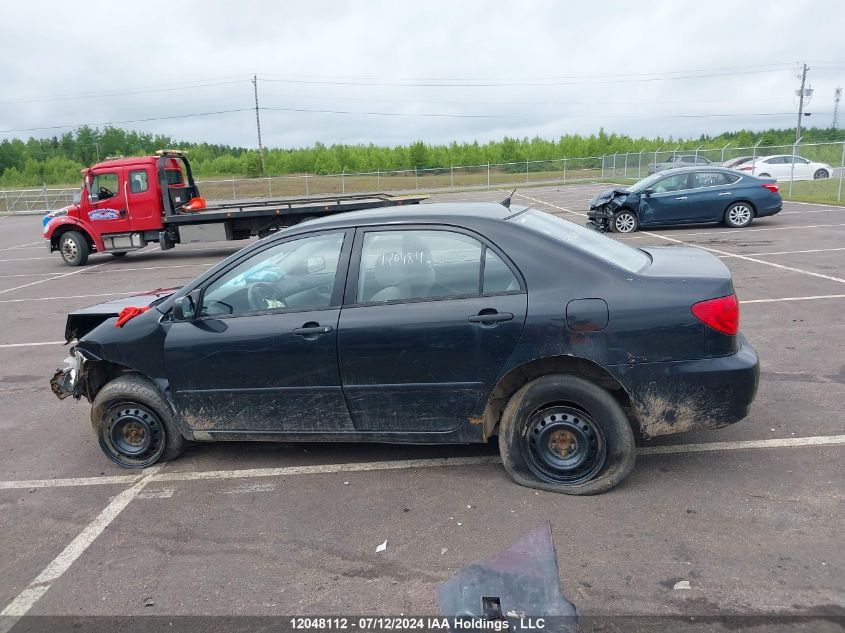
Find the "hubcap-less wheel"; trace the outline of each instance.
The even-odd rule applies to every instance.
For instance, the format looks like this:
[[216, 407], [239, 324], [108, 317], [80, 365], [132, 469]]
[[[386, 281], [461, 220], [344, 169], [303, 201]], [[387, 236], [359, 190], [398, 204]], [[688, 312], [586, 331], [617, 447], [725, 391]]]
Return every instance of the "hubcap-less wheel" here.
[[636, 226], [636, 220], [631, 213], [624, 212], [617, 215], [614, 220], [614, 227], [618, 233], [625, 233], [632, 232]]
[[728, 212], [728, 221], [732, 226], [739, 227], [747, 225], [752, 220], [752, 210], [748, 205], [742, 204], [736, 204], [731, 207]]
[[829, 175], [827, 171], [823, 169], [818, 169], [814, 174], [814, 179], [824, 179], [829, 177]]
[[123, 403], [112, 408], [106, 420], [106, 427], [100, 435], [100, 443], [106, 454], [113, 461], [124, 467], [142, 468], [155, 462], [161, 455], [165, 447], [165, 434], [163, 426], [155, 413], [143, 406], [131, 403]]
[[601, 469], [604, 464], [607, 452], [607, 447], [604, 435], [601, 429], [586, 412], [568, 406], [554, 406], [535, 413], [529, 420], [526, 426], [522, 446], [524, 459], [531, 471], [540, 479], [549, 483], [574, 485], [591, 480]]

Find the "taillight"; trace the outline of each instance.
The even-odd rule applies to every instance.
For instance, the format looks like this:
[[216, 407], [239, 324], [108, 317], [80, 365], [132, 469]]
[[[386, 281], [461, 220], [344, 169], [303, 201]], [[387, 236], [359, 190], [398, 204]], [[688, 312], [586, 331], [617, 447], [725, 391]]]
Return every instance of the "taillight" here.
[[778, 193], [779, 189], [778, 185], [775, 183], [765, 183], [761, 185], [761, 186], [774, 193]]
[[753, 166], [744, 166], [746, 167], [741, 166], [737, 168], [737, 169], [741, 171], [751, 171], [754, 169]]
[[718, 331], [728, 335], [736, 335], [739, 328], [739, 306], [735, 294], [703, 301], [692, 305], [691, 312], [706, 325]]

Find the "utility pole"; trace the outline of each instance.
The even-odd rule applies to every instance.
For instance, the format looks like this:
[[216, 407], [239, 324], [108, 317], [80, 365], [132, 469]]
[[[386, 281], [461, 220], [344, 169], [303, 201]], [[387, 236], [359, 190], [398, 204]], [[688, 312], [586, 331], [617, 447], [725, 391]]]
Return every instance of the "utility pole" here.
[[796, 131], [796, 144], [800, 140], [801, 134], [801, 130], [802, 118], [804, 114], [804, 99], [811, 96], [813, 92], [813, 88], [805, 88], [807, 73], [809, 69], [806, 63], [804, 63], [802, 68], [801, 79], [801, 88], [795, 92], [799, 99], [799, 107]]
[[260, 157], [261, 171], [262, 176], [265, 175], [265, 163], [263, 146], [262, 142], [260, 122], [259, 105], [257, 85], [257, 73], [253, 78], [252, 82], [254, 86], [255, 108], [258, 145], [259, 157]]
[[833, 130], [838, 128], [838, 114], [839, 104], [841, 99], [842, 93], [842, 88], [838, 86], [835, 90], [834, 99], [834, 105], [832, 126]]

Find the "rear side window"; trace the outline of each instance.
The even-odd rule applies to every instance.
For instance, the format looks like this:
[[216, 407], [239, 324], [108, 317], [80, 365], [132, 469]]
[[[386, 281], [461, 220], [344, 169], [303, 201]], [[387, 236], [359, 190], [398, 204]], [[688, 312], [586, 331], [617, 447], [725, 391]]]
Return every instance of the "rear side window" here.
[[737, 181], [738, 177], [719, 172], [707, 171], [703, 171], [694, 173], [693, 187], [698, 188], [718, 186], [730, 184]]
[[485, 247], [484, 267], [483, 276], [483, 294], [489, 294], [516, 291], [520, 289], [520, 285], [514, 274], [505, 262], [493, 251]]
[[180, 185], [183, 183], [182, 172], [176, 169], [166, 169], [165, 172], [166, 178], [168, 185]]
[[130, 193], [136, 194], [138, 193], [142, 193], [148, 190], [148, 181], [147, 172], [144, 170], [129, 171], [129, 183]]
[[561, 243], [618, 266], [630, 272], [639, 272], [651, 263], [651, 258], [642, 251], [592, 230], [540, 211], [530, 209], [513, 217], [510, 221], [537, 233], [545, 235]]

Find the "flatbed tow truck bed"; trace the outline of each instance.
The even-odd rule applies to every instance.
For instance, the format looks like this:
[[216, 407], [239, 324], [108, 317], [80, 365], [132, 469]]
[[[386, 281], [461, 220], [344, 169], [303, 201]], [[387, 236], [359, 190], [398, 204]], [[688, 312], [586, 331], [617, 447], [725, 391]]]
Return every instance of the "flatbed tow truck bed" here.
[[166, 225], [180, 225], [205, 224], [210, 222], [244, 218], [265, 218], [269, 216], [302, 215], [317, 217], [324, 215], [370, 208], [417, 204], [429, 197], [425, 195], [415, 195], [395, 196], [378, 194], [366, 194], [249, 200], [229, 202], [209, 205], [204, 209], [188, 211], [178, 211], [171, 215], [165, 215], [162, 222]]

